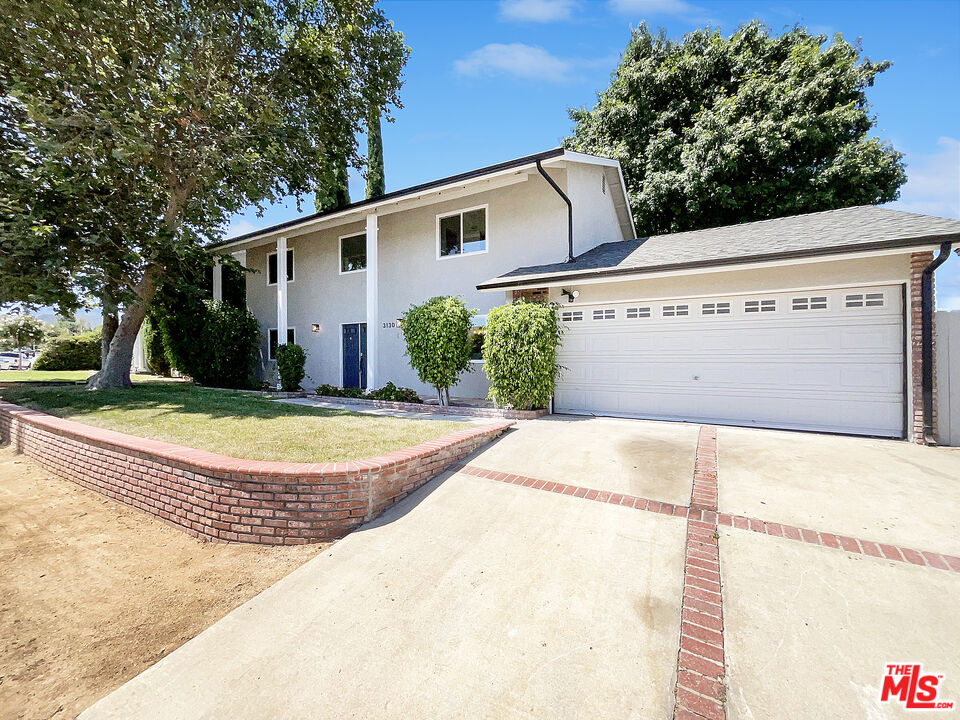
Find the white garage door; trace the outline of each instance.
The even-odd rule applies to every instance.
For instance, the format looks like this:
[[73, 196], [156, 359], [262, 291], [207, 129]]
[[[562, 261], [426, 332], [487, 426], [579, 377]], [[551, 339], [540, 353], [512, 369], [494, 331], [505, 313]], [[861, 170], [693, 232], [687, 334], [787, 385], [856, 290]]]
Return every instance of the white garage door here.
[[901, 286], [876, 287], [654, 301], [615, 302], [602, 305], [566, 305], [560, 310], [565, 329], [559, 363], [566, 368], [555, 392], [556, 412], [636, 416], [901, 437], [904, 425], [903, 322]]

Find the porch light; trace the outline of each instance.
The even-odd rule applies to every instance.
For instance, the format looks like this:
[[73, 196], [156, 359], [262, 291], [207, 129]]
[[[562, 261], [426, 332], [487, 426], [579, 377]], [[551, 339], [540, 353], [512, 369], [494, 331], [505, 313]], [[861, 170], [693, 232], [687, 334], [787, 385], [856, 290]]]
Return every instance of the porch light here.
[[567, 296], [568, 300], [568, 303], [572, 303], [575, 299], [579, 297], [579, 291], [577, 290], [570, 291], [570, 290], [563, 289], [560, 294]]
[[320, 331], [320, 324], [316, 323], [315, 323], [311, 325], [311, 331], [314, 333], [319, 333]]

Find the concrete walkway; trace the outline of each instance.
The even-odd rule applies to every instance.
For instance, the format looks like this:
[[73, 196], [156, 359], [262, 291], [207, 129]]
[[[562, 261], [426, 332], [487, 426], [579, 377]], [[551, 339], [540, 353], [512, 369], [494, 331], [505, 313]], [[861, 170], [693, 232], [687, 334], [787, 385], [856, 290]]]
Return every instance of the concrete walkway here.
[[549, 418], [525, 423], [469, 458], [463, 468], [436, 480], [231, 614], [81, 715], [82, 720], [169, 718], [412, 717], [761, 719], [838, 717], [875, 719], [905, 716], [903, 703], [879, 701], [885, 664], [920, 662], [926, 672], [943, 675], [940, 699], [960, 701], [960, 614], [960, 558], [957, 554], [960, 450], [916, 447], [901, 442], [602, 418]]

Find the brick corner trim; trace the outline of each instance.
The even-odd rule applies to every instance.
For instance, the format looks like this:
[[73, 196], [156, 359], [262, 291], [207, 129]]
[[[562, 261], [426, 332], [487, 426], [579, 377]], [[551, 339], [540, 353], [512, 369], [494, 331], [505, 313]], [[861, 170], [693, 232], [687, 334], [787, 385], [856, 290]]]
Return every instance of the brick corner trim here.
[[0, 401], [0, 439], [40, 463], [47, 471], [156, 516], [202, 539], [277, 545], [301, 544], [339, 538], [371, 519], [516, 423], [512, 420], [501, 420], [449, 434], [431, 441], [369, 459], [334, 463], [298, 463], [244, 460], [89, 426]]

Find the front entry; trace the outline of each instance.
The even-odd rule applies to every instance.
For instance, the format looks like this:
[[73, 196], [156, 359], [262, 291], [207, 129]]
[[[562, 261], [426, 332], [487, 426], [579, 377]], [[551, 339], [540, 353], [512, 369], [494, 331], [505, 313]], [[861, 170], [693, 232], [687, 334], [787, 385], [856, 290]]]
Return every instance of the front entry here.
[[342, 387], [353, 387], [366, 388], [367, 372], [366, 365], [367, 331], [366, 323], [342, 324]]

